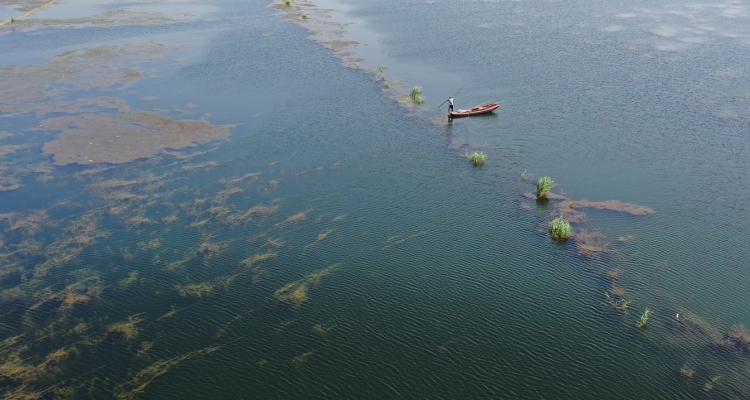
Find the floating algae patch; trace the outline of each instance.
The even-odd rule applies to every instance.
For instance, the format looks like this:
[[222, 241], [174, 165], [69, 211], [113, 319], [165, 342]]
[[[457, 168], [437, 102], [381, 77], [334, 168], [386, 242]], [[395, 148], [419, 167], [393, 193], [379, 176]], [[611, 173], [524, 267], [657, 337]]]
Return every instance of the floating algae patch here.
[[306, 219], [307, 217], [307, 213], [312, 210], [308, 210], [305, 212], [301, 212], [293, 215], [287, 218], [283, 221], [275, 225], [276, 227], [281, 229], [300, 222]]
[[233, 178], [229, 178], [220, 180], [219, 182], [227, 185], [228, 186], [232, 186], [249, 181], [256, 181], [260, 175], [260, 173], [248, 173], [241, 177]]
[[239, 212], [228, 216], [225, 218], [225, 222], [230, 225], [236, 225], [242, 223], [247, 223], [258, 220], [261, 221], [276, 213], [279, 207], [277, 206], [266, 206], [259, 204], [243, 212]]
[[117, 399], [134, 399], [144, 394], [146, 388], [158, 378], [173, 369], [188, 361], [198, 361], [202, 358], [218, 350], [220, 346], [213, 346], [188, 353], [184, 355], [163, 360], [158, 361], [141, 370], [130, 380], [115, 387], [113, 395]]
[[54, 156], [54, 165], [105, 163], [119, 164], [157, 155], [167, 148], [183, 148], [210, 141], [227, 138], [232, 125], [213, 126], [204, 121], [177, 121], [152, 112], [134, 112], [134, 113], [111, 115], [85, 114], [74, 116], [60, 117], [43, 120], [40, 127], [34, 130], [63, 131], [53, 142], [44, 143], [43, 152]]
[[80, 49], [64, 52], [53, 57], [49, 63], [23, 66], [11, 65], [0, 68], [0, 101], [3, 106], [14, 103], [23, 103], [28, 110], [33, 111], [40, 107], [47, 109], [47, 105], [36, 103], [27, 103], [51, 98], [72, 91], [83, 91], [99, 88], [116, 87], [122, 89], [130, 87], [141, 79], [156, 76], [156, 72], [132, 67], [134, 63], [155, 62], [161, 60], [164, 54], [181, 50], [185, 46], [173, 45], [164, 45], [153, 42], [145, 42]]
[[316, 240], [309, 244], [304, 247], [305, 251], [306, 250], [312, 247], [326, 239], [334, 230], [327, 230], [323, 232], [320, 232], [317, 236]]
[[573, 237], [578, 253], [584, 255], [591, 257], [595, 257], [605, 253], [613, 252], [613, 250], [609, 248], [605, 235], [597, 231], [591, 230], [579, 230]]
[[327, 337], [329, 333], [337, 326], [332, 320], [330, 320], [323, 323], [314, 325], [311, 329], [312, 333], [320, 337]]
[[128, 274], [128, 277], [124, 279], [119, 282], [119, 287], [124, 289], [127, 288], [135, 283], [139, 281], [139, 272], [137, 271], [133, 271]]
[[35, 103], [27, 103], [6, 105], [0, 103], [0, 112], [5, 113], [3, 117], [7, 117], [30, 112], [34, 112], [36, 116], [42, 116], [49, 113], [72, 114], [99, 111], [105, 109], [115, 110], [121, 112], [129, 112], [130, 108], [124, 100], [112, 97], [93, 97], [67, 101], [51, 101]]
[[214, 168], [220, 165], [216, 162], [212, 161], [208, 161], [203, 163], [192, 165], [183, 166], [181, 169], [186, 171], [201, 170], [206, 170]]
[[180, 297], [187, 298], [201, 298], [210, 295], [216, 285], [212, 283], [203, 283], [199, 284], [181, 285], [174, 286]]
[[273, 298], [279, 303], [289, 305], [293, 307], [297, 307], [308, 300], [308, 290], [311, 285], [316, 285], [320, 283], [320, 279], [325, 276], [330, 275], [334, 270], [338, 268], [340, 264], [336, 264], [308, 275], [297, 281], [290, 283], [275, 291]]
[[219, 203], [221, 204], [225, 202], [228, 198], [234, 194], [242, 193], [244, 189], [242, 189], [234, 187], [229, 189], [217, 192], [212, 201], [215, 203]]
[[77, 28], [86, 26], [107, 27], [112, 27], [130, 25], [140, 26], [151, 25], [163, 25], [190, 21], [194, 15], [183, 13], [175, 13], [167, 14], [160, 12], [142, 9], [126, 8], [120, 8], [89, 16], [74, 18], [51, 19], [31, 18], [22, 20], [17, 23], [8, 24], [4, 27], [8, 30], [16, 32], [37, 28], [54, 28], [58, 29], [71, 28]]
[[0, 145], [0, 157], [13, 153], [22, 147], [23, 146], [13, 145]]
[[303, 368], [308, 364], [309, 360], [309, 358], [315, 353], [314, 349], [313, 351], [307, 352], [303, 354], [299, 355], [295, 357], [291, 360], [291, 364], [295, 369], [299, 369]]
[[45, 391], [49, 391], [54, 383], [59, 380], [62, 374], [62, 368], [80, 353], [75, 347], [64, 347], [50, 353], [35, 365], [32, 359], [37, 357], [26, 357], [25, 351], [27, 347], [15, 341], [20, 337], [16, 336], [2, 342], [3, 348], [0, 354], [0, 383], [0, 396], [7, 399], [32, 399], [41, 398]]
[[634, 215], [648, 215], [655, 214], [656, 211], [648, 207], [630, 203], [624, 203], [617, 200], [610, 200], [598, 202], [592, 202], [585, 200], [577, 200], [572, 202], [574, 208], [593, 208], [597, 209], [617, 211]]
[[107, 330], [107, 336], [116, 342], [129, 341], [134, 339], [138, 336], [139, 330], [136, 325], [144, 320], [138, 315], [132, 315], [127, 318], [127, 321], [120, 322], [109, 326]]
[[256, 254], [243, 260], [240, 264], [244, 267], [249, 268], [256, 264], [267, 260], [276, 257], [277, 253], [269, 251], [263, 254]]

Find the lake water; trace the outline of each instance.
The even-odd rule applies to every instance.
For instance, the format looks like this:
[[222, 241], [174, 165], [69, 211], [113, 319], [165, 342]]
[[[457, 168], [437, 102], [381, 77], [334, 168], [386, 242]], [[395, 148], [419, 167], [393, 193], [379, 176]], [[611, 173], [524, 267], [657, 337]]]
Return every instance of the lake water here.
[[[58, 3], [0, 28], [0, 393], [7, 398], [494, 398], [750, 398], [750, 322], [749, 170], [750, 132], [750, 2], [741, 1], [676, 4], [667, 2], [445, 1], [321, 0], [313, 3], [252, 1], [134, 3], [73, 1]], [[443, 101], [466, 84], [456, 97], [457, 109], [492, 101], [503, 102], [492, 115], [448, 121]], [[547, 224], [560, 214], [574, 222], [571, 240], [554, 241]], [[552, 200], [534, 201], [537, 180], [546, 175], [555, 181]], [[30, 10], [10, 4], [0, 10], [0, 18], [20, 16]], [[484, 165], [474, 167], [466, 157], [477, 150], [487, 155]], [[421, 85], [425, 102], [416, 106], [406, 94]], [[653, 312], [645, 327], [635, 327], [646, 308]]]

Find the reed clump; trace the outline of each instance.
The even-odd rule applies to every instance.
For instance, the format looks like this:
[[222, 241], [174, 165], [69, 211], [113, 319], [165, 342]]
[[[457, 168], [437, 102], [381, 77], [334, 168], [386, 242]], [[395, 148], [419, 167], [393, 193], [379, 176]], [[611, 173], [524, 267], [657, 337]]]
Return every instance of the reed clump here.
[[693, 374], [694, 376], [695, 371], [686, 364], [680, 369], [680, 375], [686, 378], [692, 378]]
[[548, 194], [554, 182], [549, 176], [544, 176], [538, 180], [537, 185], [537, 199], [547, 199]]
[[474, 153], [469, 156], [469, 160], [475, 165], [483, 165], [485, 161], [486, 156], [483, 152], [479, 152], [475, 151]]
[[549, 225], [551, 234], [553, 239], [558, 240], [565, 240], [570, 238], [572, 230], [570, 223], [561, 216], [559, 216], [552, 220]]
[[650, 309], [646, 308], [644, 312], [639, 319], [639, 320], [636, 325], [637, 328], [644, 328], [647, 324], [650, 317], [653, 313]]
[[422, 94], [422, 88], [419, 86], [415, 86], [412, 90], [411, 94], [410, 95], [411, 101], [415, 104], [419, 105], [423, 103], [425, 100], [424, 96]]

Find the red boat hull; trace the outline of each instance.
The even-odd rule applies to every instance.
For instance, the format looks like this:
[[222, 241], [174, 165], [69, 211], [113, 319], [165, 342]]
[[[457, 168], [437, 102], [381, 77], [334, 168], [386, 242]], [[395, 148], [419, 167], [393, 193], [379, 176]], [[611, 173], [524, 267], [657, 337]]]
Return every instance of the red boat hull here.
[[448, 113], [451, 118], [456, 118], [469, 116], [482, 114], [491, 112], [498, 108], [499, 108], [499, 103], [491, 103], [487, 104], [481, 105], [468, 110], [461, 110]]

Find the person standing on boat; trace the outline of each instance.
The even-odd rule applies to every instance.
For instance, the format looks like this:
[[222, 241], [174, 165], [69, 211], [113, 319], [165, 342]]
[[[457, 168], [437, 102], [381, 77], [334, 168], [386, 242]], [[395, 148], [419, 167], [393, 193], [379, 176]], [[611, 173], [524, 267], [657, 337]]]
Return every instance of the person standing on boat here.
[[447, 100], [449, 104], [449, 113], [454, 111], [454, 98], [452, 96]]

